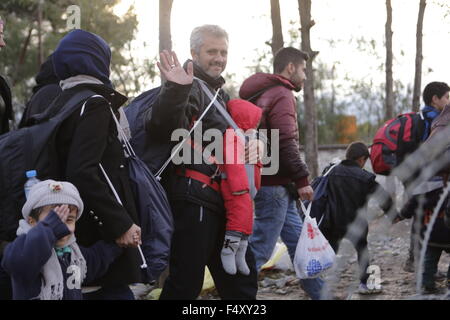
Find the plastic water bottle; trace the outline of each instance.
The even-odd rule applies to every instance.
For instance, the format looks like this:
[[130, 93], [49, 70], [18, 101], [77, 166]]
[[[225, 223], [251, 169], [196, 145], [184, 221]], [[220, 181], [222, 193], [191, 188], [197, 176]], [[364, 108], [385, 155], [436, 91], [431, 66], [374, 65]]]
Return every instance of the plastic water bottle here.
[[27, 199], [28, 197], [28, 195], [31, 188], [36, 184], [40, 182], [39, 178], [38, 180], [37, 177], [37, 171], [33, 170], [32, 171], [28, 171], [27, 170], [26, 175], [28, 179], [25, 184], [24, 187], [25, 195]]

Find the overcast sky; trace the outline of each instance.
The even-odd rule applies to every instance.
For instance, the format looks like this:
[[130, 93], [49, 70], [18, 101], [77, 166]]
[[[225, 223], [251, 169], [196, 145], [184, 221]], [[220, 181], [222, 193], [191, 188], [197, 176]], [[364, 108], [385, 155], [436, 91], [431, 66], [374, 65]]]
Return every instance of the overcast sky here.
[[[384, 82], [385, 73], [376, 71], [376, 66], [385, 61], [384, 28], [386, 21], [385, 0], [313, 0], [312, 17], [317, 23], [311, 30], [313, 50], [320, 51], [320, 59], [330, 65], [339, 62], [337, 71], [343, 79], [346, 74], [354, 78], [375, 77], [377, 81]], [[218, 24], [228, 31], [230, 38], [229, 58], [226, 72], [236, 74], [236, 80], [240, 81], [249, 75], [249, 70], [245, 67], [253, 64], [258, 51], [261, 52], [272, 35], [269, 0], [174, 0], [172, 12], [172, 35], [173, 47], [182, 61], [189, 58], [189, 36], [194, 27], [204, 24]], [[450, 82], [450, 15], [445, 16], [445, 11], [436, 4], [440, 0], [429, 0], [425, 13], [423, 51], [424, 57], [423, 68], [424, 72], [422, 84], [432, 81], [441, 81]], [[419, 0], [392, 0], [393, 12], [394, 78], [401, 80], [405, 83], [413, 83], [415, 59], [415, 37]], [[136, 47], [145, 42], [150, 46], [147, 52], [137, 49], [139, 55], [157, 56], [158, 50], [158, 0], [123, 0], [116, 12], [122, 13], [134, 2], [140, 23]], [[280, 0], [285, 42], [289, 37], [290, 21], [296, 21], [299, 28], [298, 2], [294, 0]], [[362, 36], [367, 40], [373, 39], [377, 42], [379, 59], [357, 50], [356, 42], [350, 43], [351, 38], [355, 39]], [[333, 40], [337, 43], [334, 48], [330, 47], [329, 40]]]

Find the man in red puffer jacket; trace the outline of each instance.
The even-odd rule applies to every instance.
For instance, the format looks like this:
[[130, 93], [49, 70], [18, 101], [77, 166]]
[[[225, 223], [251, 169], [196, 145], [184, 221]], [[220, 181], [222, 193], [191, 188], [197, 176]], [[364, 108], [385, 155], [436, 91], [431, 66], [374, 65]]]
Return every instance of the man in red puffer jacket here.
[[[292, 91], [300, 92], [306, 79], [305, 71], [308, 55], [300, 50], [290, 47], [279, 49], [274, 59], [274, 74], [258, 73], [245, 80], [240, 90], [240, 98], [253, 101], [263, 109], [263, 114], [260, 129], [279, 129], [279, 169], [276, 175], [262, 177], [262, 186], [255, 199], [255, 217], [253, 233], [249, 240], [250, 247], [254, 253], [258, 270], [265, 263], [270, 259], [279, 236], [287, 246], [290, 257], [293, 261], [298, 240], [301, 232], [302, 224], [296, 205], [296, 199], [313, 200], [313, 191], [308, 180], [309, 173], [306, 165], [301, 158], [299, 144], [299, 132], [296, 109], [296, 102]], [[321, 279], [301, 280], [302, 286], [312, 299], [319, 299], [323, 283]], [[288, 186], [295, 185], [294, 192], [289, 192]], [[270, 133], [269, 140], [272, 149], [276, 141], [270, 141]]]

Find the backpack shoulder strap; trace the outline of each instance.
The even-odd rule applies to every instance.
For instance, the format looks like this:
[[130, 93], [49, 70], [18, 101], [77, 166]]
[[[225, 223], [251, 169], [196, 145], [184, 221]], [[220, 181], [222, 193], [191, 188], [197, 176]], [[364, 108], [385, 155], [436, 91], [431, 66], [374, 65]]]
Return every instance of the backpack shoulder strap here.
[[253, 103], [256, 103], [257, 98], [259, 98], [261, 96], [266, 92], [271, 89], [275, 87], [280, 86], [280, 84], [276, 84], [262, 89], [252, 96], [246, 100]]
[[423, 111], [422, 110], [418, 112], [419, 117], [420, 115], [421, 120], [425, 120], [425, 116]]
[[[239, 129], [239, 128], [228, 112], [217, 100], [214, 100], [214, 105], [232, 128], [236, 130]], [[203, 80], [196, 78], [195, 78], [199, 83], [202, 90], [212, 102], [214, 98], [213, 95], [208, 88]]]
[[[234, 129], [238, 137], [244, 142], [246, 141], [246, 138], [233, 119], [226, 109], [214, 98], [211, 92], [206, 85], [202, 79], [195, 78], [199, 83], [202, 89], [209, 99], [213, 101], [214, 105], [225, 119], [230, 126]], [[245, 167], [247, 174], [251, 197], [254, 198], [257, 193], [254, 176], [254, 165], [246, 164]]]
[[93, 96], [98, 95], [92, 90], [88, 89], [84, 89], [78, 92], [77, 92], [66, 101], [63, 106], [60, 107], [59, 110], [51, 110], [57, 105], [59, 98], [55, 98], [47, 108], [47, 110], [40, 114], [35, 117], [35, 124], [37, 124], [48, 121], [52, 119], [63, 120], [69, 116], [73, 112], [75, 107], [76, 107], [82, 102]]
[[335, 167], [340, 164], [340, 162], [336, 162], [338, 163], [333, 164], [327, 171], [323, 176], [325, 177], [328, 176]]

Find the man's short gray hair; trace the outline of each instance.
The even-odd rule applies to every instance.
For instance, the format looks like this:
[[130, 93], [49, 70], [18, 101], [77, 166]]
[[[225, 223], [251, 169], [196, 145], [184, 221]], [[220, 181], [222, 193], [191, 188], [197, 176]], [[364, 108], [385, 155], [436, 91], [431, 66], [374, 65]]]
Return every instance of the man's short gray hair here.
[[228, 34], [224, 29], [217, 25], [205, 25], [197, 27], [192, 31], [190, 39], [190, 46], [193, 51], [198, 54], [200, 51], [200, 49], [203, 44], [203, 39], [205, 35], [210, 35], [217, 38], [225, 38], [228, 42]]

